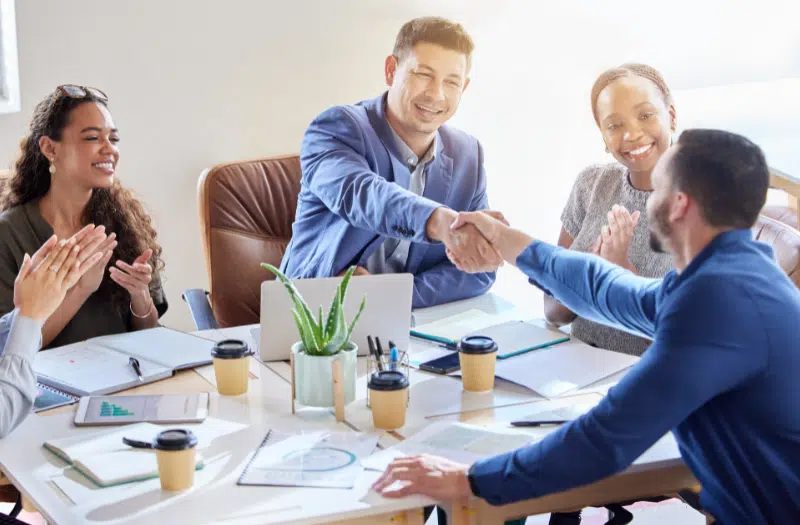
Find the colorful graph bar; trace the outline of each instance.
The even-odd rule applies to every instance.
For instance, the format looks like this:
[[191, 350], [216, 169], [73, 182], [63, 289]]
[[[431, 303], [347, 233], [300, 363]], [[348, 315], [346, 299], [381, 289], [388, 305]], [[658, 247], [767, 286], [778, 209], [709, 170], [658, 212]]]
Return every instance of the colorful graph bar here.
[[103, 417], [128, 416], [134, 415], [134, 413], [129, 411], [124, 408], [109, 402], [103, 401], [100, 408], [100, 416]]

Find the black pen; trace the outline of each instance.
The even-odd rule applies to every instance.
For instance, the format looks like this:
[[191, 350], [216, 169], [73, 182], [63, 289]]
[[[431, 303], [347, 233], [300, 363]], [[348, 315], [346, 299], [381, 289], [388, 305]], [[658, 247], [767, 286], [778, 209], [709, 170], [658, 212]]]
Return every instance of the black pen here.
[[375, 336], [375, 343], [377, 352], [377, 356], [381, 367], [381, 370], [385, 370], [385, 365], [383, 361], [383, 352], [382, 345], [381, 345], [379, 337]]
[[515, 427], [536, 427], [550, 425], [559, 425], [570, 422], [570, 420], [522, 420], [520, 421], [512, 421], [510, 424]]
[[383, 366], [381, 362], [380, 357], [376, 348], [374, 345], [373, 340], [371, 336], [367, 336], [368, 347], [370, 352], [376, 360], [376, 365], [379, 371], [383, 371]]
[[141, 370], [139, 361], [135, 358], [134, 357], [130, 357], [129, 359], [129, 363], [133, 368], [138, 377], [139, 381], [143, 381], [143, 375]]

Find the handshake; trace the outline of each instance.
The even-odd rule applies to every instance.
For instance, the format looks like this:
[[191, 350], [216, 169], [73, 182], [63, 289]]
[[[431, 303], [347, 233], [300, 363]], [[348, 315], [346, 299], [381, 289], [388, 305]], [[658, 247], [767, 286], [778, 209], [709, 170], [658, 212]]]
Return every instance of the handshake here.
[[[429, 239], [443, 243], [449, 260], [460, 270], [468, 273], [489, 272], [495, 271], [506, 260], [514, 261], [517, 256], [510, 253], [505, 253], [503, 240], [504, 232], [509, 230], [509, 225], [502, 213], [495, 211], [457, 212], [445, 207], [440, 207], [434, 211], [427, 223], [426, 232]], [[509, 259], [512, 254], [513, 259]]]
[[[442, 242], [445, 246], [448, 258], [460, 270], [468, 273], [489, 272], [494, 271], [505, 261], [513, 263], [534, 239], [521, 231], [510, 227], [502, 213], [494, 211], [458, 212], [440, 206], [431, 216], [427, 224], [426, 233], [430, 239]], [[629, 247], [640, 216], [640, 211], [629, 212], [624, 206], [614, 205], [607, 215], [608, 223], [602, 227], [597, 240], [589, 252], [637, 274], [637, 270], [628, 258]]]

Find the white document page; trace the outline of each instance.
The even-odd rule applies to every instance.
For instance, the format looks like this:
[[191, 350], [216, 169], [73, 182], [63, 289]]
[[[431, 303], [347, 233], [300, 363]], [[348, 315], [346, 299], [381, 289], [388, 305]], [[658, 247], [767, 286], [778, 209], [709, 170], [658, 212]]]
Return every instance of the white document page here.
[[239, 480], [240, 485], [260, 485], [339, 488], [352, 488], [358, 476], [362, 471], [361, 460], [368, 456], [375, 448], [380, 437], [376, 434], [367, 434], [352, 432], [335, 432], [321, 431], [291, 436], [271, 431], [268, 440], [258, 449]]
[[479, 459], [511, 451], [524, 446], [539, 439], [528, 434], [511, 430], [504, 432], [453, 422], [441, 421], [430, 425], [397, 445], [374, 454], [361, 462], [366, 469], [384, 471], [395, 458], [425, 454], [435, 455], [463, 463], [471, 463]]
[[586, 386], [634, 365], [639, 359], [638, 357], [592, 347], [577, 340], [573, 340], [501, 360], [496, 363], [496, 377], [521, 385], [547, 398], [554, 398]]

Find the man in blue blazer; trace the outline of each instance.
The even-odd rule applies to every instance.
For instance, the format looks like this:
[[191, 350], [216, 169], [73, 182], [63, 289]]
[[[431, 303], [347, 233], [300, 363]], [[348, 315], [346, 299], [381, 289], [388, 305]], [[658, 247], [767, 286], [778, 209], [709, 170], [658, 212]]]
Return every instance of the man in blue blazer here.
[[[282, 262], [282, 270], [291, 278], [325, 277], [339, 275], [353, 264], [359, 266], [358, 274], [408, 272], [414, 275], [413, 307], [424, 307], [480, 295], [491, 287], [501, 258], [474, 226], [454, 231], [450, 227], [459, 212], [488, 209], [482, 147], [475, 138], [443, 124], [454, 114], [467, 85], [473, 41], [461, 26], [440, 18], [420, 18], [406, 23], [399, 32], [392, 55], [385, 60], [386, 94], [354, 105], [331, 107], [316, 118], [305, 133], [301, 149], [302, 182], [291, 241]], [[446, 249], [458, 260], [471, 260], [482, 271], [473, 275], [461, 272], [447, 259]]]

